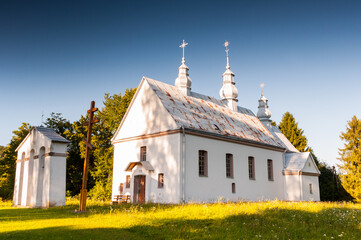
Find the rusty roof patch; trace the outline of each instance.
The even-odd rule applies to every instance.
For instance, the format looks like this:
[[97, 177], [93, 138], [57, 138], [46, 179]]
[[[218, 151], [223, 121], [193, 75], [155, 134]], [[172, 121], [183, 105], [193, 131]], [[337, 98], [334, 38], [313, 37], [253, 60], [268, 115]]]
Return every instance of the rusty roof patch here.
[[[207, 132], [221, 134], [225, 136], [231, 136], [284, 148], [286, 144], [282, 144], [277, 137], [268, 130], [250, 110], [242, 107], [238, 107], [238, 112], [233, 112], [220, 100], [207, 96], [198, 93], [192, 92], [190, 96], [185, 96], [174, 86], [151, 79], [146, 78], [149, 84], [159, 98], [166, 109], [173, 118], [179, 127], [198, 129]], [[214, 125], [218, 126], [219, 130], [214, 129]]]

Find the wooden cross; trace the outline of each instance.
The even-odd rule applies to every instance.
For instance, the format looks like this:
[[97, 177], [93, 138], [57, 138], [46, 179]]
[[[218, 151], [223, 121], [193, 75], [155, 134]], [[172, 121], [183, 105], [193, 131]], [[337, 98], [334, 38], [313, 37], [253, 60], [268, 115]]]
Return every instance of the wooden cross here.
[[87, 190], [87, 185], [88, 167], [89, 163], [90, 151], [94, 148], [91, 144], [92, 125], [100, 120], [96, 119], [93, 119], [94, 115], [94, 114], [98, 109], [99, 108], [95, 108], [95, 102], [93, 101], [92, 100], [90, 108], [87, 112], [89, 115], [89, 121], [83, 124], [88, 126], [87, 137], [87, 139], [83, 139], [86, 145], [86, 149], [84, 163], [83, 173], [82, 188], [80, 192], [80, 206], [79, 211], [83, 212], [86, 211]]

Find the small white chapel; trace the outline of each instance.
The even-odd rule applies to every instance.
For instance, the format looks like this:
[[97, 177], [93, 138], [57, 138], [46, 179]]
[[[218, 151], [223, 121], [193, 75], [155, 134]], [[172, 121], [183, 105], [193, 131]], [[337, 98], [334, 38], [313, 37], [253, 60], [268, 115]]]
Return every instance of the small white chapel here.
[[299, 152], [280, 131], [277, 126], [271, 126], [271, 114], [266, 97], [262, 93], [259, 102], [257, 116], [249, 109], [238, 105], [238, 93], [235, 83], [235, 75], [230, 68], [228, 50], [229, 42], [225, 42], [227, 62], [219, 99], [192, 91], [192, 81], [188, 74], [189, 69], [185, 63], [184, 50], [187, 44], [183, 41], [181, 47], [183, 51], [182, 63], [178, 69], [178, 75], [173, 86], [144, 76], [124, 117], [112, 139], [114, 147], [113, 180], [112, 195], [129, 195], [133, 203], [153, 202], [159, 203], [207, 202], [222, 201], [253, 201], [277, 199], [291, 201], [320, 201], [318, 177], [320, 173], [311, 154], [307, 152]]
[[13, 206], [26, 207], [42, 207], [44, 208], [65, 205], [66, 185], [66, 152], [69, 141], [50, 128], [40, 127], [32, 127], [29, 133], [19, 145], [16, 150], [17, 154], [15, 179], [13, 199]]

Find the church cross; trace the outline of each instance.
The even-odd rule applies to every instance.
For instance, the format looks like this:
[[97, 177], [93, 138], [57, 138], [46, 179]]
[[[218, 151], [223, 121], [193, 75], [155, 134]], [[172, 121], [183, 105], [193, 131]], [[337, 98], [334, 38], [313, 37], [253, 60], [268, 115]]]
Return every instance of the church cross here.
[[183, 54], [182, 61], [184, 61], [184, 51], [185, 47], [189, 44], [185, 42], [185, 41], [184, 39], [182, 43], [179, 47], [183, 49]]
[[227, 69], [229, 69], [230, 68], [229, 63], [229, 56], [228, 51], [229, 53], [228, 45], [229, 47], [229, 42], [226, 40], [224, 44], [224, 45], [226, 49], [225, 52], [226, 50], [227, 60]]
[[263, 96], [263, 93], [264, 83], [261, 83], [260, 88], [261, 86], [261, 96]]

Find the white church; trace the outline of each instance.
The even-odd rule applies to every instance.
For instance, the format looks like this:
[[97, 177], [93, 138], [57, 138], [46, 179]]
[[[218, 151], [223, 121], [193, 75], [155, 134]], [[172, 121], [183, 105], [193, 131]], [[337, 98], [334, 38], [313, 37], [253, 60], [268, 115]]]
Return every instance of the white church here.
[[113, 186], [112, 195], [130, 195], [132, 203], [154, 202], [159, 203], [209, 202], [221, 200], [226, 201], [236, 201], [240, 200], [251, 201], [276, 199], [291, 201], [320, 201], [318, 177], [320, 173], [310, 153], [300, 153], [276, 127], [271, 125], [271, 113], [268, 107], [268, 99], [261, 93], [257, 115], [249, 109], [237, 105], [238, 92], [234, 80], [235, 75], [230, 69], [228, 51], [228, 42], [225, 43], [227, 58], [226, 70], [223, 74], [223, 84], [220, 90], [220, 99], [191, 91], [192, 81], [189, 76], [184, 56], [184, 49], [187, 44], [183, 40], [183, 58], [174, 86], [145, 77], [144, 76], [123, 119], [112, 140], [114, 147]]

